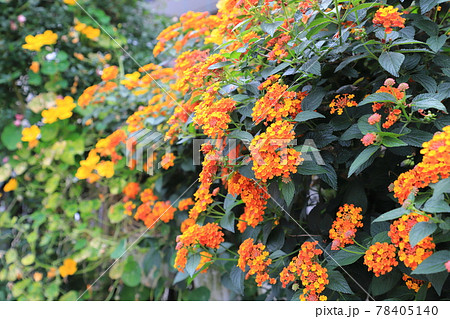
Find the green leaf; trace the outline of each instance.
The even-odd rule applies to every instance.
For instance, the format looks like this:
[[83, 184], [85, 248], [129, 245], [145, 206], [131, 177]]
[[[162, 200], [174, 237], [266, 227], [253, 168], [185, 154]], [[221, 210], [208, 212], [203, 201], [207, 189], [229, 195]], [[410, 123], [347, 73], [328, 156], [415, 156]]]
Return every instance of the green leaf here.
[[445, 263], [450, 260], [450, 251], [447, 250], [444, 250], [436, 252], [427, 258], [421, 263], [418, 266], [411, 274], [428, 274], [441, 272], [446, 270]]
[[231, 282], [233, 287], [237, 294], [244, 295], [244, 279], [245, 275], [243, 271], [238, 267], [237, 266], [233, 266], [229, 276], [230, 276]]
[[341, 135], [340, 140], [345, 141], [347, 141], [353, 139], [359, 139], [363, 137], [363, 133], [362, 135], [359, 127], [357, 122], [351, 126]]
[[379, 62], [382, 67], [388, 72], [394, 76], [398, 77], [400, 68], [405, 58], [405, 57], [402, 53], [394, 52], [384, 52], [380, 55], [379, 60]]
[[307, 96], [302, 100], [302, 104], [301, 104], [303, 112], [304, 111], [312, 111], [316, 109], [321, 105], [322, 101], [325, 96], [327, 92], [322, 88], [321, 87], [317, 87], [310, 92], [309, 92]]
[[273, 37], [274, 33], [276, 32], [277, 28], [283, 24], [283, 21], [275, 21], [277, 22], [269, 23], [262, 23], [261, 25], [261, 29], [266, 33]]
[[208, 70], [213, 70], [222, 68], [228, 65], [232, 64], [232, 62], [230, 61], [221, 61], [223, 62], [219, 62], [212, 65], [208, 67]]
[[409, 145], [416, 147], [421, 147], [423, 143], [430, 140], [433, 136], [431, 133], [413, 128], [410, 128], [411, 132], [406, 135], [400, 137], [401, 140]]
[[231, 138], [233, 138], [245, 141], [252, 141], [253, 137], [253, 135], [248, 132], [239, 130], [235, 130], [231, 132], [228, 137]]
[[196, 269], [200, 263], [201, 259], [201, 257], [199, 253], [197, 253], [189, 255], [186, 263], [185, 270], [191, 278], [195, 273]]
[[355, 262], [364, 255], [365, 251], [365, 250], [360, 247], [355, 245], [352, 245], [345, 248], [348, 251], [340, 250], [336, 252], [336, 253], [332, 255], [327, 257], [328, 263], [328, 267], [333, 267], [335, 268], [339, 266], [345, 266], [351, 264]]
[[309, 73], [320, 76], [321, 74], [321, 66], [319, 61], [317, 60], [320, 58], [316, 57], [313, 57], [313, 58], [309, 60], [301, 66], [300, 70], [301, 70], [306, 73]]
[[437, 36], [433, 36], [429, 38], [428, 39], [426, 43], [428, 43], [427, 44], [433, 52], [437, 53], [444, 45], [447, 40], [447, 38], [445, 34], [438, 37]]
[[307, 121], [311, 119], [320, 118], [325, 118], [325, 116], [320, 113], [312, 111], [302, 111], [296, 116], [294, 120], [297, 122], [303, 122]]
[[68, 292], [67, 293], [60, 297], [59, 301], [76, 301], [78, 299], [79, 295], [80, 294], [75, 291], [76, 290], [72, 290]]
[[201, 286], [203, 287], [194, 288], [192, 291], [188, 291], [184, 292], [183, 299], [185, 301], [208, 301], [210, 297], [210, 290], [206, 287]]
[[330, 270], [332, 271], [328, 271], [328, 277], [329, 283], [330, 284], [326, 285], [326, 288], [342, 293], [348, 294], [352, 294], [353, 292], [349, 286], [346, 280], [342, 274], [338, 271], [334, 270]]
[[449, 272], [447, 271], [442, 271], [444, 272], [435, 273], [427, 275], [427, 278], [431, 283], [437, 294], [440, 295], [443, 287], [446, 281], [449, 274]]
[[435, 6], [439, 3], [439, 0], [420, 0], [420, 4], [421, 14], [423, 15], [429, 11]]
[[422, 109], [424, 110], [432, 108], [442, 111], [447, 114], [447, 110], [446, 108], [439, 100], [427, 97], [423, 95], [417, 95], [412, 101], [412, 109], [415, 111]]
[[368, 114], [363, 116], [359, 119], [357, 124], [360, 131], [363, 135], [367, 134], [368, 133], [372, 133], [376, 131], [376, 127], [368, 123], [368, 119], [370, 116], [370, 114]]
[[21, 129], [13, 124], [8, 124], [3, 130], [1, 137], [2, 144], [9, 150], [12, 151], [16, 149], [17, 149], [17, 145], [21, 140], [22, 135], [21, 133]]
[[313, 175], [326, 174], [327, 170], [323, 167], [317, 164], [315, 161], [311, 160], [307, 161], [305, 159], [298, 167], [298, 173], [302, 175]]
[[46, 75], [53, 75], [57, 73], [58, 71], [58, 66], [56, 62], [50, 61], [52, 62], [47, 62], [43, 63], [41, 70], [42, 73]]
[[371, 283], [370, 288], [371, 291], [373, 296], [378, 296], [384, 294], [389, 291], [396, 286], [401, 277], [401, 274], [397, 271], [394, 270], [384, 275], [382, 275], [378, 277], [374, 276]]
[[229, 192], [225, 198], [224, 203], [224, 207], [223, 207], [226, 212], [228, 212], [234, 207], [240, 203], [236, 201], [237, 198], [238, 197], [230, 193]]
[[292, 180], [287, 183], [281, 182], [280, 187], [280, 189], [287, 205], [289, 206], [293, 199], [295, 194], [295, 186]]
[[397, 100], [392, 94], [384, 92], [380, 92], [382, 93], [375, 93], [368, 96], [362, 101], [357, 105], [360, 106], [371, 103], [378, 102], [390, 102], [395, 103], [398, 101]]
[[394, 209], [383, 214], [374, 220], [373, 219], [373, 223], [392, 220], [395, 219], [396, 219], [404, 215], [409, 213], [409, 211], [402, 207], [401, 207]]
[[270, 234], [268, 237], [267, 242], [267, 249], [270, 251], [275, 251], [280, 249], [283, 247], [285, 240], [285, 234], [282, 228], [280, 227], [276, 227]]
[[367, 53], [363, 54], [362, 54], [350, 57], [346, 59], [337, 66], [334, 72], [336, 73], [337, 72], [341, 70], [345, 67], [352, 62], [368, 57], [370, 55]]
[[141, 270], [139, 265], [134, 259], [131, 255], [127, 260], [124, 267], [122, 277], [121, 277], [123, 281], [127, 286], [131, 287], [135, 287], [139, 285], [141, 278]]
[[362, 165], [367, 161], [368, 161], [371, 156], [379, 149], [379, 146], [375, 145], [370, 145], [361, 152], [355, 159], [351, 165], [348, 173], [348, 177], [349, 177]]
[[430, 76], [423, 74], [416, 74], [412, 76], [412, 78], [413, 80], [419, 83], [426, 89], [428, 93], [435, 93], [437, 89], [437, 85], [436, 80], [435, 80]]
[[59, 185], [60, 181], [60, 176], [58, 175], [54, 175], [49, 179], [48, 179], [45, 185], [45, 192], [48, 194], [55, 192], [55, 191]]
[[47, 142], [53, 140], [58, 136], [59, 130], [59, 122], [56, 122], [52, 124], [48, 124], [44, 125], [40, 128], [41, 132], [41, 140]]
[[123, 261], [117, 261], [111, 268], [109, 272], [109, 277], [112, 279], [118, 279], [122, 276], [125, 266], [125, 262]]
[[415, 224], [410, 231], [409, 236], [410, 243], [412, 247], [413, 247], [426, 237], [430, 235], [437, 229], [437, 225], [435, 223], [429, 222], [420, 222], [416, 224]]
[[230, 210], [226, 212], [226, 213], [221, 219], [219, 223], [220, 226], [225, 229], [229, 231], [234, 233], [235, 231], [235, 217], [232, 211]]
[[124, 253], [126, 250], [126, 245], [127, 241], [126, 238], [123, 238], [116, 247], [114, 251], [111, 253], [110, 257], [113, 259], [117, 259], [121, 257]]
[[386, 136], [382, 138], [382, 143], [384, 146], [392, 148], [395, 147], [407, 146], [409, 144], [407, 144], [398, 138], [396, 137]]
[[124, 213], [124, 207], [123, 203], [117, 203], [109, 208], [108, 213], [108, 217], [111, 223], [118, 223], [120, 222], [128, 216]]
[[35, 259], [35, 255], [33, 254], [29, 254], [27, 255], [21, 259], [21, 263], [25, 266], [28, 266], [34, 263]]

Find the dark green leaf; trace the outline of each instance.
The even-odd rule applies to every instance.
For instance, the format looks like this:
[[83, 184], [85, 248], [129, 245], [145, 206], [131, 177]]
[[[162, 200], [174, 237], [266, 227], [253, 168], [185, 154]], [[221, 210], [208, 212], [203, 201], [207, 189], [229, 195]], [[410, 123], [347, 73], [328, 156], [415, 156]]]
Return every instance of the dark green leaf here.
[[409, 211], [402, 207], [400, 207], [393, 210], [387, 212], [383, 214], [374, 220], [373, 223], [392, 220], [395, 219], [396, 219], [404, 215], [409, 213]]
[[193, 276], [196, 270], [196, 269], [200, 263], [201, 259], [200, 253], [190, 254], [189, 256], [186, 263], [185, 270], [189, 275], [191, 277]]
[[284, 198], [287, 205], [290, 205], [294, 197], [295, 193], [295, 186], [292, 180], [287, 183], [285, 183], [281, 182], [280, 186], [282, 194]]
[[411, 274], [428, 274], [441, 272], [446, 270], [445, 263], [450, 260], [450, 251], [446, 250], [441, 250], [443, 251], [438, 251], [433, 254], [427, 258], [421, 263], [418, 266]]
[[325, 118], [325, 116], [320, 113], [312, 111], [302, 111], [296, 116], [294, 120], [297, 122], [303, 122], [307, 121], [311, 119], [320, 118]]
[[427, 44], [433, 52], [437, 53], [444, 45], [447, 39], [446, 35], [445, 34], [438, 37], [437, 36], [433, 36], [429, 38], [428, 39], [426, 43], [428, 43]]
[[116, 247], [114, 251], [111, 253], [110, 257], [114, 259], [117, 259], [121, 257], [126, 250], [126, 244], [127, 240], [125, 239], [126, 238], [122, 239]]
[[370, 288], [371, 291], [373, 296], [378, 296], [384, 294], [389, 291], [396, 286], [401, 277], [401, 274], [397, 271], [392, 271], [384, 275], [382, 275], [378, 277], [374, 276], [371, 283]]
[[309, 92], [308, 94], [302, 101], [301, 107], [302, 106], [302, 111], [312, 111], [318, 108], [321, 104], [326, 92], [323, 88], [318, 87]]
[[379, 62], [382, 67], [387, 71], [394, 76], [398, 77], [400, 68], [405, 58], [405, 57], [402, 53], [394, 52], [383, 52], [380, 56], [379, 58]]
[[326, 287], [329, 289], [340, 292], [340, 293], [351, 294], [353, 293], [346, 280], [342, 274], [339, 271], [333, 270], [329, 271], [328, 272], [328, 277], [329, 283]]
[[379, 148], [379, 146], [375, 145], [370, 145], [361, 152], [355, 159], [351, 165], [349, 169], [348, 176], [349, 177], [361, 166], [367, 161], [368, 161], [371, 156], [376, 153]]
[[17, 149], [17, 145], [21, 140], [22, 135], [21, 132], [20, 128], [15, 126], [14, 124], [9, 124], [4, 128], [1, 136], [1, 140], [3, 144], [7, 149], [11, 151]]
[[381, 93], [375, 93], [368, 96], [362, 101], [359, 103], [359, 107], [360, 106], [371, 103], [378, 102], [389, 102], [396, 103], [397, 101], [395, 97], [391, 94], [389, 93], [383, 92]]
[[235, 266], [234, 266], [230, 272], [230, 276], [231, 282], [237, 294], [244, 295], [244, 273], [239, 267]]
[[273, 23], [262, 23], [261, 25], [261, 29], [266, 33], [273, 37], [274, 33], [276, 32], [277, 28], [283, 24], [283, 21], [277, 21]]
[[426, 237], [430, 235], [437, 229], [437, 225], [435, 223], [429, 222], [420, 222], [416, 224], [415, 224], [410, 231], [409, 236], [410, 243], [412, 247], [413, 247]]

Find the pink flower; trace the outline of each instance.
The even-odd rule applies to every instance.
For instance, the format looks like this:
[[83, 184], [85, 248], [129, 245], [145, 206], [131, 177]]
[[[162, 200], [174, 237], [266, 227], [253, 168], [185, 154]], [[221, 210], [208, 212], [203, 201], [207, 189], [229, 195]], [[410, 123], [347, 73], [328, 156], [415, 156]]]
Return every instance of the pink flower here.
[[399, 90], [402, 91], [407, 91], [405, 90], [409, 89], [409, 85], [406, 83], [400, 83], [398, 87]]
[[381, 115], [377, 113], [375, 113], [368, 118], [368, 122], [370, 125], [374, 125], [374, 124], [379, 122], [381, 118]]
[[450, 260], [446, 262], [445, 265], [446, 268], [449, 273], [450, 271]]
[[385, 80], [384, 85], [385, 86], [393, 86], [395, 84], [395, 80], [391, 78], [389, 78]]
[[367, 133], [361, 140], [364, 146], [368, 146], [374, 143], [377, 138], [377, 135], [374, 133]]
[[19, 15], [17, 18], [17, 19], [20, 24], [24, 24], [22, 23], [26, 22], [26, 17], [23, 15]]

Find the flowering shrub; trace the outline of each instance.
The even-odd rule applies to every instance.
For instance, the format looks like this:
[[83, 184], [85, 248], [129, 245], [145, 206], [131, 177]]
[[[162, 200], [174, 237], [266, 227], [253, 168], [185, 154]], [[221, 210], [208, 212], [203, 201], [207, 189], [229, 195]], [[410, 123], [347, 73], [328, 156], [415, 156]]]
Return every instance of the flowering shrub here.
[[[363, 300], [368, 299], [417, 300], [449, 298], [448, 284], [449, 238], [450, 185], [448, 159], [450, 120], [448, 112], [450, 94], [448, 46], [446, 42], [450, 26], [448, 16], [449, 4], [430, 1], [384, 3], [353, 1], [336, 1], [220, 0], [217, 14], [188, 12], [158, 35], [153, 54], [172, 63], [149, 63], [126, 75], [121, 65], [105, 68], [97, 83], [86, 88], [72, 109], [74, 101], [66, 96], [44, 119], [66, 118], [67, 114], [77, 110], [88, 122], [99, 110], [108, 110], [114, 116], [126, 118], [123, 125], [85, 150], [75, 175], [85, 189], [104, 188], [114, 196], [110, 212], [110, 221], [141, 227], [142, 233], [133, 244], [144, 256], [130, 254], [112, 267], [108, 275], [125, 289], [140, 285], [152, 288], [151, 299], [159, 299], [164, 288], [178, 300], [207, 299], [215, 292], [198, 287], [199, 278], [217, 273], [233, 299], [299, 300]], [[160, 132], [163, 137], [146, 157], [138, 152], [135, 137], [143, 129]], [[127, 108], [133, 112], [125, 115], [107, 107], [118, 92], [125, 92]], [[21, 132], [29, 148], [40, 144], [39, 134], [49, 123]], [[153, 271], [152, 276], [163, 280], [155, 285], [147, 284], [142, 276], [156, 263], [166, 266], [164, 275]], [[126, 252], [127, 240], [123, 238], [110, 258], [120, 258]], [[201, 167], [192, 166], [192, 156], [203, 154]], [[70, 275], [73, 265], [63, 265], [63, 274]], [[7, 190], [12, 192], [18, 185], [10, 181]], [[87, 299], [98, 299], [92, 293], [82, 295]], [[59, 202], [49, 208], [58, 209]]]

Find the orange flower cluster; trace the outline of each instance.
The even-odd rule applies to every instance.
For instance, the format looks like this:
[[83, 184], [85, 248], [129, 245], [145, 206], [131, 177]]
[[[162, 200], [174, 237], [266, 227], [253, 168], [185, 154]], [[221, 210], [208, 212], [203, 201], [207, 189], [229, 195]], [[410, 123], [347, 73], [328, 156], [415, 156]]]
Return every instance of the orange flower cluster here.
[[[222, 75], [223, 71], [221, 68], [217, 69], [209, 70], [209, 67], [217, 63], [222, 62], [226, 60], [222, 55], [214, 54], [209, 56], [203, 61], [197, 62], [191, 66], [180, 66], [180, 69], [177, 69], [178, 78], [174, 86], [174, 88], [184, 94], [191, 90], [200, 89], [205, 86], [209, 86], [216, 82], [217, 78]], [[203, 59], [203, 53], [196, 52], [196, 55], [192, 55], [186, 56], [180, 61], [186, 61], [186, 59], [192, 59], [198, 56]], [[177, 60], [179, 63], [181, 62]]]
[[152, 189], [147, 188], [142, 191], [140, 195], [140, 198], [143, 203], [149, 203], [153, 204], [158, 198], [154, 193]]
[[136, 207], [136, 206], [132, 201], [128, 201], [124, 203], [124, 209], [125, 207], [124, 214], [125, 214], [129, 216], [131, 216], [133, 211]]
[[173, 166], [174, 166], [174, 161], [176, 158], [174, 154], [172, 153], [167, 153], [162, 156], [161, 164], [162, 168], [166, 170]]
[[398, 13], [398, 8], [394, 8], [393, 6], [389, 6], [385, 7], [382, 7], [378, 9], [372, 21], [375, 25], [384, 26], [386, 34], [392, 33], [392, 27], [398, 27], [403, 28], [405, 27], [404, 23], [406, 19], [401, 17], [402, 13]]
[[110, 156], [113, 163], [117, 163], [122, 157], [116, 152], [116, 148], [120, 143], [124, 143], [127, 137], [125, 131], [120, 129], [115, 131], [111, 134], [105, 138], [98, 141], [95, 149], [97, 153], [101, 156], [105, 157]]
[[266, 46], [266, 48], [268, 48], [273, 47], [269, 53], [268, 56], [268, 60], [272, 60], [273, 61], [277, 60], [280, 63], [283, 58], [287, 57], [288, 53], [285, 49], [285, 47], [290, 40], [291, 40], [291, 36], [286, 33], [284, 33], [280, 35], [269, 40]]
[[218, 82], [208, 87], [202, 97], [202, 102], [195, 106], [195, 115], [193, 120], [196, 125], [201, 126], [205, 134], [212, 138], [220, 138], [224, 136], [225, 132], [228, 128], [228, 124], [231, 120], [229, 113], [235, 109], [236, 101], [230, 98], [225, 98], [215, 101], [215, 97], [219, 88]]
[[401, 174], [394, 183], [394, 195], [398, 200], [401, 205], [411, 192], [411, 191], [426, 187], [431, 183], [435, 183], [450, 176], [450, 126], [443, 127], [443, 132], [436, 133], [430, 141], [423, 143], [421, 153], [423, 156], [423, 160], [412, 169]]
[[334, 114], [336, 111], [338, 115], [342, 115], [345, 108], [346, 107], [351, 107], [359, 105], [353, 100], [354, 98], [354, 94], [343, 94], [342, 96], [340, 95], [336, 95], [335, 97], [329, 105], [331, 109], [330, 110], [330, 114]]
[[331, 228], [329, 232], [329, 237], [333, 240], [331, 250], [339, 250], [340, 247], [345, 247], [345, 245], [352, 244], [354, 243], [354, 238], [358, 227], [362, 227], [363, 225], [361, 221], [362, 217], [361, 213], [363, 208], [356, 207], [352, 204], [346, 204], [340, 207], [337, 213], [337, 218], [333, 223]]
[[[422, 280], [416, 279], [407, 275], [408, 274], [403, 274], [403, 275], [402, 279], [404, 280], [406, 285], [409, 288], [407, 289], [413, 290], [417, 293], [424, 284], [426, 284], [426, 281]], [[432, 287], [431, 286], [431, 282], [428, 283], [428, 288]]]
[[213, 196], [210, 192], [210, 187], [213, 181], [213, 178], [217, 172], [218, 166], [219, 153], [217, 150], [213, 149], [211, 145], [204, 144], [202, 147], [203, 151], [206, 152], [204, 160], [202, 164], [203, 167], [199, 177], [200, 185], [198, 189], [194, 194], [195, 202], [194, 206], [189, 212], [189, 217], [195, 220], [198, 218], [199, 214], [207, 209], [208, 205], [213, 202], [212, 197]]
[[160, 220], [167, 223], [174, 218], [174, 212], [177, 210], [171, 205], [170, 201], [156, 201], [153, 206], [151, 201], [149, 201], [140, 205], [137, 210], [135, 216], [134, 215], [135, 220], [142, 220], [147, 228], [151, 229], [155, 226], [156, 222]]
[[103, 81], [108, 82], [106, 81], [110, 81], [116, 78], [118, 74], [118, 70], [119, 71], [117, 66], [111, 66], [104, 69], [103, 70], [101, 77]]
[[374, 272], [375, 276], [379, 277], [379, 276], [392, 271], [393, 267], [398, 265], [396, 258], [396, 248], [392, 245], [385, 242], [383, 243], [377, 242], [369, 247], [364, 256], [364, 264], [368, 266], [368, 270]]
[[228, 182], [228, 190], [231, 195], [240, 195], [245, 205], [244, 212], [240, 217], [237, 227], [242, 234], [247, 226], [256, 227], [263, 219], [264, 212], [266, 208], [267, 201], [270, 197], [265, 186], [260, 186], [254, 181], [236, 172], [233, 175]]
[[412, 214], [404, 215], [391, 224], [388, 234], [391, 239], [393, 245], [399, 248], [398, 256], [400, 261], [403, 261], [405, 265], [413, 270], [424, 260], [432, 254], [435, 247], [432, 237], [428, 236], [412, 247], [409, 240], [409, 235], [410, 231], [414, 225], [420, 222], [425, 222], [429, 220], [429, 217], [415, 213], [410, 213]]
[[[401, 110], [392, 106], [392, 103], [379, 103], [377, 102], [372, 105], [373, 112], [376, 112], [385, 106], [385, 112], [389, 112], [388, 113], [386, 120], [382, 125], [383, 128], [387, 129], [397, 122], [400, 118], [401, 114]], [[388, 78], [384, 83], [384, 85], [379, 88], [375, 93], [388, 93], [394, 96], [398, 102], [405, 98], [405, 92], [408, 87], [405, 83], [399, 84], [397, 88], [393, 86], [396, 84], [394, 79]], [[370, 118], [369, 124], [373, 125], [374, 124], [380, 121], [381, 117], [378, 113], [374, 113]]]
[[297, 93], [292, 91], [287, 91], [288, 87], [287, 85], [281, 85], [279, 79], [281, 75], [274, 75], [270, 77], [258, 87], [261, 90], [266, 89], [266, 94], [256, 102], [253, 108], [252, 118], [257, 124], [264, 120], [266, 125], [269, 122], [275, 120], [280, 120], [284, 117], [290, 117], [295, 118], [296, 115], [301, 112], [301, 104], [303, 99], [307, 94], [304, 92]]
[[[186, 264], [189, 251], [196, 252], [197, 248], [202, 247], [206, 247], [214, 249], [217, 249], [224, 240], [224, 235], [219, 225], [215, 223], [209, 223], [203, 226], [194, 223], [194, 224], [185, 230], [182, 235], [177, 236], [177, 247], [176, 245], [177, 254], [175, 259], [174, 266], [176, 268], [181, 272], [183, 272]], [[212, 255], [208, 253], [202, 252], [204, 255], [203, 263], [210, 262]]]
[[293, 258], [287, 267], [283, 268], [280, 274], [280, 281], [284, 289], [289, 284], [299, 278], [304, 286], [303, 293], [300, 297], [300, 300], [305, 301], [315, 301], [319, 300], [324, 301], [328, 298], [321, 294], [329, 282], [326, 268], [321, 266], [317, 261], [317, 257], [324, 252], [320, 249], [316, 248], [318, 241], [312, 242], [304, 242], [301, 246], [298, 256]]
[[185, 198], [187, 199], [180, 200], [178, 205], [178, 209], [181, 211], [187, 210], [189, 207], [190, 206], [194, 205], [195, 203], [192, 198]]
[[122, 191], [123, 195], [124, 193], [127, 199], [129, 198], [134, 199], [135, 199], [139, 193], [140, 191], [140, 187], [139, 183], [133, 182], [131, 182], [127, 184]]
[[244, 273], [246, 270], [246, 266], [248, 266], [249, 270], [245, 278], [246, 279], [253, 275], [256, 275], [255, 281], [260, 288], [265, 281], [269, 281], [270, 284], [276, 284], [276, 279], [270, 277], [268, 273], [267, 268], [271, 265], [272, 261], [269, 257], [269, 251], [264, 251], [266, 247], [262, 243], [254, 244], [254, 240], [252, 238], [248, 238], [241, 244], [238, 251], [239, 256], [238, 265], [237, 265]]
[[77, 102], [79, 106], [83, 108], [87, 106], [93, 101], [94, 97], [94, 95], [97, 91], [99, 87], [99, 85], [93, 85], [85, 89], [78, 99], [79, 100]]
[[265, 132], [254, 137], [249, 147], [253, 163], [252, 169], [256, 178], [264, 182], [276, 176], [282, 176], [285, 178], [289, 178], [290, 173], [297, 173], [297, 167], [304, 160], [300, 157], [301, 153], [292, 148], [287, 147], [295, 137], [293, 129], [294, 125], [284, 120], [279, 120], [270, 125]]

